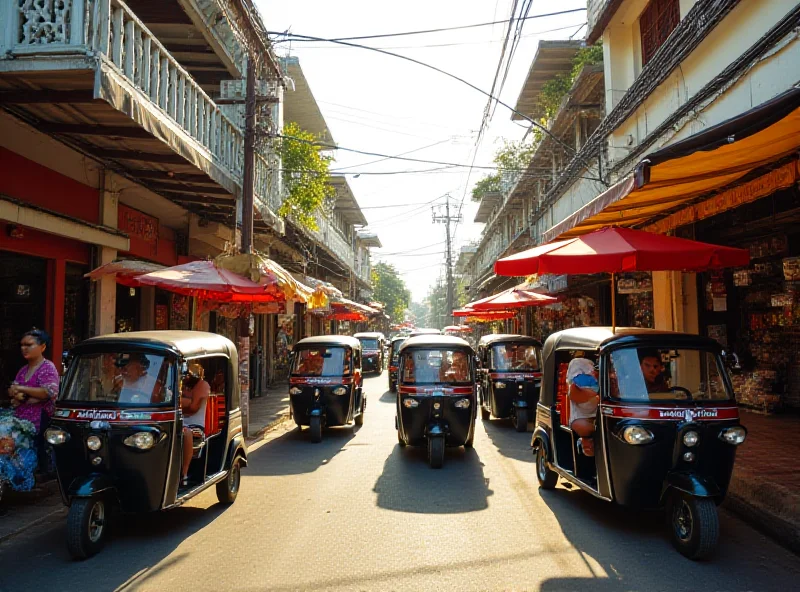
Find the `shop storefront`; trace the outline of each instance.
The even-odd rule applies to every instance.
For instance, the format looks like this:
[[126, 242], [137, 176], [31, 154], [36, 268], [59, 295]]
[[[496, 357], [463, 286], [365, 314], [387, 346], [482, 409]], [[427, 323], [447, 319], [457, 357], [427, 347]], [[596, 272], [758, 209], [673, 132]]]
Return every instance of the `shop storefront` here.
[[695, 225], [695, 233], [701, 240], [748, 249], [751, 259], [749, 267], [699, 274], [698, 287], [701, 328], [708, 335], [718, 340], [730, 354], [732, 377], [739, 402], [744, 406], [769, 413], [785, 409], [800, 409], [800, 193], [794, 186], [745, 205], [715, 215]]

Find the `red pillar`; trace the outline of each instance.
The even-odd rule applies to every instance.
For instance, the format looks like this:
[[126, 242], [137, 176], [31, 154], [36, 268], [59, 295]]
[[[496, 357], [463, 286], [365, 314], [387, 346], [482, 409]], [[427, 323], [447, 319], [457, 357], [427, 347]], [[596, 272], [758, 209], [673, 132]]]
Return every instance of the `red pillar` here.
[[61, 369], [61, 358], [63, 350], [64, 317], [65, 303], [65, 285], [66, 263], [65, 259], [55, 259], [51, 267], [52, 271], [52, 289], [51, 293], [53, 298], [52, 305], [51, 337], [52, 341], [52, 360], [57, 368]]

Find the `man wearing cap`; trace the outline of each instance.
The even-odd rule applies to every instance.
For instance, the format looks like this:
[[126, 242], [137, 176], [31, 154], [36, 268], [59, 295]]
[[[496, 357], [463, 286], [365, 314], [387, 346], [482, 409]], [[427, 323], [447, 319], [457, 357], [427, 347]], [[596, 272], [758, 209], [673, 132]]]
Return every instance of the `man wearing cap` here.
[[567, 371], [567, 383], [569, 387], [568, 396], [570, 400], [570, 428], [581, 437], [578, 441], [578, 449], [587, 456], [594, 456], [593, 436], [595, 431], [595, 422], [597, 409], [599, 401], [599, 386], [597, 380], [597, 373], [592, 362], [585, 358], [575, 358], [569, 364]]

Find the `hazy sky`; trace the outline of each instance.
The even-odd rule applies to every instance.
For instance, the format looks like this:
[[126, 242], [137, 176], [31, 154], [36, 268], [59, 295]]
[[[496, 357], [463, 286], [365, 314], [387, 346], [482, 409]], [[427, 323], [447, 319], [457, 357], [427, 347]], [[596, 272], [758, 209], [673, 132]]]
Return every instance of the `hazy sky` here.
[[[407, 157], [467, 165], [471, 164], [477, 133], [488, 98], [472, 88], [419, 65], [371, 51], [318, 42], [277, 43], [278, 55], [297, 55], [306, 78], [338, 146], [393, 156], [412, 151]], [[402, 274], [415, 300], [421, 300], [443, 271], [445, 233], [443, 224], [432, 224], [431, 206], [444, 204], [449, 193], [454, 214], [463, 202], [463, 222], [455, 228], [455, 257], [461, 244], [478, 239], [483, 225], [472, 223], [478, 206], [469, 199], [471, 186], [489, 171], [416, 162], [388, 160], [337, 150], [332, 169], [360, 175], [347, 178], [372, 230], [377, 231], [384, 248], [373, 250], [374, 260], [391, 262]], [[383, 2], [372, 0], [255, 0], [269, 29], [326, 38], [382, 34], [467, 25], [509, 19], [513, 0], [408, 0], [404, 2]], [[382, 48], [434, 65], [489, 91], [497, 68], [506, 28], [501, 24], [477, 28], [354, 42]], [[540, 39], [567, 39], [577, 32], [576, 39], [584, 36], [585, 11], [526, 21], [499, 98], [514, 107]], [[492, 166], [491, 158], [504, 139], [515, 140], [522, 138], [526, 128], [512, 121], [508, 110], [499, 105], [479, 147], [475, 165]], [[585, 0], [532, 0], [529, 16], [585, 7]]]

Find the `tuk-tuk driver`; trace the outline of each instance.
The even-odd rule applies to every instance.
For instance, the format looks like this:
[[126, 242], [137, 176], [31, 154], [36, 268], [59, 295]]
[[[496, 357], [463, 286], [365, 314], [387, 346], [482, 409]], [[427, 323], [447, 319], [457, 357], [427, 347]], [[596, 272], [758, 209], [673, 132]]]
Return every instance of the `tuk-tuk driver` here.
[[193, 435], [190, 426], [200, 427], [205, 433], [205, 420], [208, 397], [211, 391], [209, 383], [204, 380], [204, 368], [198, 363], [194, 363], [189, 366], [187, 377], [183, 379], [181, 398], [181, 407], [183, 414], [183, 460], [181, 486], [185, 487], [188, 483], [188, 472], [193, 453]]
[[644, 350], [639, 350], [638, 355], [641, 369], [645, 382], [648, 393], [661, 393], [669, 391], [669, 387], [666, 382], [663, 375], [664, 367], [660, 354], [657, 350], [646, 349]]
[[580, 436], [578, 446], [585, 456], [594, 456], [594, 438], [596, 414], [599, 401], [597, 373], [591, 360], [584, 358], [574, 358], [569, 364], [567, 371], [567, 382], [569, 386], [568, 396], [570, 400], [570, 428]]

